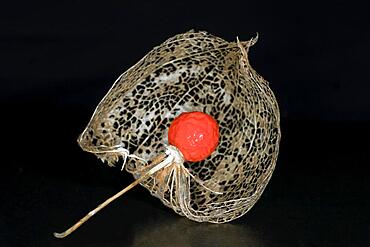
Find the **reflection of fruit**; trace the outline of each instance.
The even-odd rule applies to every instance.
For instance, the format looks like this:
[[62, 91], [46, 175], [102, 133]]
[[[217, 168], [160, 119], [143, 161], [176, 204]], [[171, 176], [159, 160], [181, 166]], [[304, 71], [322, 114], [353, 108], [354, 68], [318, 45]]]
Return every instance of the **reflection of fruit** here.
[[168, 135], [169, 144], [177, 147], [183, 155], [186, 161], [197, 162], [205, 159], [217, 148], [219, 137], [219, 132], [218, 125], [215, 119], [206, 113], [200, 112], [187, 112], [179, 115], [171, 124]]

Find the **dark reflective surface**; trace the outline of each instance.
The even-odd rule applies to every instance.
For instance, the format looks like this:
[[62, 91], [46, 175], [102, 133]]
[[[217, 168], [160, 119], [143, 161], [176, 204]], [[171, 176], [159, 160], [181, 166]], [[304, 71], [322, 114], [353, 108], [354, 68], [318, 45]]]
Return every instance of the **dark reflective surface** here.
[[[1, 109], [0, 134], [1, 145], [0, 162], [0, 246], [120, 246], [292, 246], [296, 247], [331, 246], [365, 247], [370, 245], [370, 185], [368, 172], [370, 147], [370, 89], [368, 8], [348, 1], [275, 1], [268, 3], [263, 1], [217, 2], [197, 1], [170, 1], [166, 3], [151, 1], [91, 1], [87, 2], [49, 1], [9, 1], [0, 7], [0, 105]], [[173, 35], [193, 28], [205, 30], [231, 41], [237, 36], [244, 41], [259, 32], [260, 40], [250, 51], [251, 65], [269, 81], [281, 107], [282, 127], [282, 140], [277, 167], [267, 188], [261, 198], [248, 214], [239, 219], [224, 225], [201, 224], [189, 221], [173, 213], [139, 186], [102, 211], [69, 237], [61, 240], [52, 236], [53, 231], [63, 231], [97, 205], [132, 181], [132, 177], [116, 168], [109, 168], [78, 147], [76, 139], [85, 127], [97, 104], [120, 74], [136, 62], [151, 49]]]
[[198, 224], [194, 222], [191, 222], [183, 218], [177, 220], [175, 217], [171, 219], [168, 218], [160, 219], [156, 222], [150, 223], [143, 227], [136, 227], [137, 231], [134, 238], [132, 246], [177, 246], [181, 247], [196, 246], [227, 246], [232, 244], [238, 246], [264, 246], [261, 238], [260, 240], [258, 234], [247, 226], [228, 224], [219, 225], [207, 224]]
[[[109, 168], [99, 162], [90, 154], [81, 152], [78, 148], [62, 143], [67, 147], [61, 156], [53, 145], [45, 148], [44, 158], [31, 166], [27, 161], [29, 156], [19, 156], [10, 176], [4, 179], [1, 208], [2, 214], [1, 228], [6, 230], [2, 231], [1, 246], [366, 246], [369, 240], [370, 201], [368, 195], [370, 188], [365, 167], [369, 148], [365, 145], [343, 146], [343, 143], [355, 143], [357, 136], [350, 134], [337, 135], [348, 129], [355, 129], [363, 133], [362, 138], [369, 139], [368, 125], [349, 125], [303, 124], [283, 125], [285, 135], [281, 148], [281, 154], [278, 165], [271, 181], [262, 197], [248, 214], [228, 224], [218, 225], [193, 222], [179, 216], [165, 207], [155, 198], [151, 197], [145, 189], [138, 187], [99, 213], [77, 231], [65, 239], [55, 239], [51, 232], [64, 230], [94, 207], [133, 180], [128, 174], [121, 173], [118, 168]], [[300, 134], [302, 129], [307, 129], [307, 134]], [[320, 142], [314, 142], [318, 136], [322, 138]], [[53, 158], [59, 155], [59, 159]]]

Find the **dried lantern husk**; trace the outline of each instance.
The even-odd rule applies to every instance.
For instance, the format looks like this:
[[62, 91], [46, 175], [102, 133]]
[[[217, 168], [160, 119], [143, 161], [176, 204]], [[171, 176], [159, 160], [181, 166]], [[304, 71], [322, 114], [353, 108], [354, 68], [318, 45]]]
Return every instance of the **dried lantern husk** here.
[[164, 167], [139, 183], [177, 213], [197, 222], [224, 223], [242, 216], [252, 207], [262, 194], [274, 170], [278, 154], [280, 138], [280, 119], [278, 105], [267, 81], [251, 68], [248, 59], [248, 49], [257, 41], [257, 37], [246, 42], [229, 42], [204, 32], [191, 31], [174, 36], [152, 50], [137, 63], [121, 75], [99, 104], [88, 125], [79, 138], [78, 142], [83, 149], [95, 154], [112, 166], [122, 158], [127, 161], [125, 169], [138, 179], [151, 169], [150, 161], [165, 157], [164, 152], [168, 144], [167, 134], [170, 124], [174, 118], [183, 112], [200, 111], [213, 116], [219, 124], [220, 136], [219, 145], [213, 154], [205, 160], [193, 163], [185, 162], [175, 169]]

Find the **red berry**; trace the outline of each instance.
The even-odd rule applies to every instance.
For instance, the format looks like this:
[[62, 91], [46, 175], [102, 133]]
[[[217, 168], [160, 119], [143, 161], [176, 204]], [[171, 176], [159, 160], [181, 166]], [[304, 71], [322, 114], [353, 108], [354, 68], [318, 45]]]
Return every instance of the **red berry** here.
[[186, 161], [197, 162], [206, 159], [217, 147], [219, 139], [219, 128], [215, 119], [206, 113], [200, 112], [187, 112], [181, 114], [173, 120], [170, 126], [168, 136], [169, 144], [177, 147], [183, 155]]

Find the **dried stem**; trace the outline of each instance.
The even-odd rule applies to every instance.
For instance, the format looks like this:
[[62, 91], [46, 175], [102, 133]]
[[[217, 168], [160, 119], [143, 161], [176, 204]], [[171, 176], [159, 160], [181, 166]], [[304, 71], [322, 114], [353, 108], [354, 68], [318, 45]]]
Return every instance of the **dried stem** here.
[[[61, 233], [53, 233], [53, 235], [57, 238], [63, 238], [67, 236], [73, 232], [77, 229], [84, 223], [88, 220], [98, 212], [116, 199], [118, 198], [131, 189], [147, 178], [152, 175], [151, 170], [150, 170], [126, 187], [102, 203], [100, 205], [90, 212], [67, 230]], [[160, 163], [163, 159], [163, 154], [162, 154], [153, 159], [152, 165], [154, 166]]]

